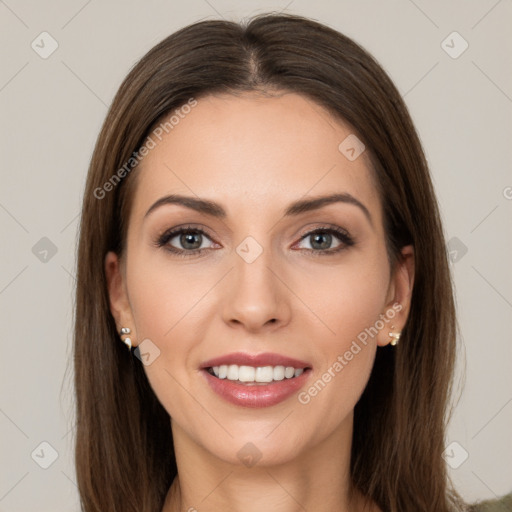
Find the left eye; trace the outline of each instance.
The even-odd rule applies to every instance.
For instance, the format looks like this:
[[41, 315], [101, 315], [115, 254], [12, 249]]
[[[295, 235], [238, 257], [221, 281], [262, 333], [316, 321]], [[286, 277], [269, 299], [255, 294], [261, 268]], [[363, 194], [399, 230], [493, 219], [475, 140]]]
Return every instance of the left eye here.
[[[333, 234], [326, 231], [315, 231], [314, 233], [310, 233], [301, 239], [301, 241], [308, 240], [310, 241], [309, 247], [306, 247], [306, 249], [316, 249], [322, 251], [334, 248], [331, 246], [333, 242]], [[341, 245], [341, 242], [338, 242], [338, 245]]]
[[[317, 252], [322, 252], [326, 251], [331, 252], [335, 252], [340, 249], [345, 245], [352, 245], [352, 241], [347, 233], [333, 229], [325, 229], [318, 229], [308, 233], [301, 238], [301, 241], [309, 241], [309, 247], [306, 247], [307, 250]], [[334, 247], [331, 246], [335, 238], [338, 240], [338, 244]]]

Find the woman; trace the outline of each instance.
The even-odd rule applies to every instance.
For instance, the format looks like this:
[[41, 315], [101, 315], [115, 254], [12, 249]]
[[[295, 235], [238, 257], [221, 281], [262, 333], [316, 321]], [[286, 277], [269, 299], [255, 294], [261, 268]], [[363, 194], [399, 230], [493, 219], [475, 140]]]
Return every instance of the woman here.
[[456, 324], [453, 296], [439, 211], [424, 155], [406, 107], [388, 76], [369, 54], [347, 37], [317, 22], [293, 15], [260, 15], [244, 25], [223, 21], [204, 21], [181, 29], [151, 49], [130, 72], [116, 95], [98, 139], [89, 170], [83, 206], [78, 257], [75, 343], [75, 379], [77, 398], [76, 468], [84, 511], [273, 510], [447, 512], [466, 507], [449, 481], [443, 456], [445, 430], [455, 356]]

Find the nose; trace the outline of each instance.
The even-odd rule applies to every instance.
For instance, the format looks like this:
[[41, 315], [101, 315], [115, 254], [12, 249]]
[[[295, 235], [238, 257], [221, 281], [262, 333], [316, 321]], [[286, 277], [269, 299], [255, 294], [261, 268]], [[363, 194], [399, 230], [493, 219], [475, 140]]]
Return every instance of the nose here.
[[281, 276], [277, 264], [273, 264], [270, 250], [265, 250], [253, 261], [249, 263], [237, 253], [234, 253], [234, 268], [230, 273], [226, 284], [227, 288], [223, 310], [223, 320], [233, 328], [244, 328], [247, 332], [255, 333], [263, 331], [268, 332], [281, 328], [289, 322], [291, 314], [290, 299], [290, 292], [284, 284], [285, 279]]

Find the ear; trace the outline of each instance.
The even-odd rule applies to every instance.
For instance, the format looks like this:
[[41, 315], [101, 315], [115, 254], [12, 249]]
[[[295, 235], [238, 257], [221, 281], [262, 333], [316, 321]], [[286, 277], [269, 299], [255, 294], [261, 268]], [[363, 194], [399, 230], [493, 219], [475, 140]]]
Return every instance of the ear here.
[[126, 327], [130, 328], [131, 332], [129, 336], [132, 341], [132, 345], [136, 347], [136, 342], [137, 336], [133, 317], [130, 304], [128, 298], [125, 275], [120, 258], [115, 252], [110, 251], [107, 254], [104, 261], [110, 305], [110, 309], [116, 323], [117, 332], [119, 333], [122, 327]]
[[399, 334], [405, 326], [409, 313], [414, 282], [415, 264], [414, 249], [412, 245], [408, 245], [401, 248], [401, 254], [393, 269], [387, 296], [385, 309], [381, 318], [386, 322], [384, 328], [380, 330], [376, 343], [380, 346], [386, 346], [393, 340], [389, 333]]

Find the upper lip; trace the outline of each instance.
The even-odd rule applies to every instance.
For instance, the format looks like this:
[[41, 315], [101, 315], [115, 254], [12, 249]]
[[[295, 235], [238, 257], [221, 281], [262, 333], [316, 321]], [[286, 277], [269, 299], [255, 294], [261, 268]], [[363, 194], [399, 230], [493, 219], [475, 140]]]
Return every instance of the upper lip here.
[[201, 364], [201, 368], [207, 368], [224, 365], [241, 365], [257, 367], [272, 366], [278, 366], [293, 367], [297, 369], [302, 368], [307, 368], [311, 366], [309, 363], [293, 358], [279, 354], [273, 353], [250, 354], [241, 352], [236, 352], [217, 357], [209, 360]]

